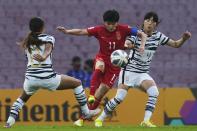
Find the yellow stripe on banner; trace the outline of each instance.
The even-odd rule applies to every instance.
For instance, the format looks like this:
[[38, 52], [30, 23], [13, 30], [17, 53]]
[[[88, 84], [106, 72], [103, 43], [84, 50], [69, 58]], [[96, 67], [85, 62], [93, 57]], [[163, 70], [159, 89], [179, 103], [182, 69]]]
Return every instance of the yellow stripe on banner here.
[[[79, 107], [75, 98], [72, 90], [64, 91], [58, 91], [52, 92], [44, 90], [40, 90], [31, 98], [20, 113], [20, 118], [19, 116], [18, 124], [32, 125], [64, 125], [67, 123], [71, 123], [76, 120], [79, 116]], [[106, 122], [111, 124], [132, 125], [138, 125], [143, 120], [144, 114], [145, 105], [147, 100], [147, 95], [139, 90], [135, 89], [130, 89], [126, 98], [124, 102], [119, 105], [115, 112], [113, 112], [112, 117], [107, 119]], [[193, 100], [194, 98], [189, 90], [190, 89], [171, 88], [167, 89], [160, 89], [160, 94], [156, 108], [153, 117], [152, 121], [157, 125], [164, 125], [164, 110], [171, 117], [179, 117], [179, 111], [184, 101], [188, 100]], [[20, 94], [22, 90], [16, 89], [10, 90], [0, 90], [0, 122], [4, 122], [9, 114], [10, 107]], [[116, 95], [116, 89], [112, 89], [106, 96], [103, 100], [101, 104], [101, 108], [103, 108], [103, 105], [110, 99]]]

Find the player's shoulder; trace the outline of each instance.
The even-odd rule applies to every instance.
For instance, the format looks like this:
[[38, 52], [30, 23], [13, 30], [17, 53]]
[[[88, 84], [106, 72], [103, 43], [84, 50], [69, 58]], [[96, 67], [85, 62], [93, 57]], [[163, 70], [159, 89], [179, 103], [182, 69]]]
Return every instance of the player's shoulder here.
[[54, 36], [47, 34], [41, 34], [37, 36], [41, 39], [55, 39]]
[[160, 39], [164, 34], [162, 32], [158, 31], [154, 31], [152, 35], [154, 37]]
[[118, 27], [122, 29], [123, 28], [129, 28], [131, 27], [127, 24], [118, 24]]
[[45, 42], [50, 42], [54, 43], [55, 41], [55, 40], [54, 36], [47, 34], [41, 34], [37, 37], [40, 39]]

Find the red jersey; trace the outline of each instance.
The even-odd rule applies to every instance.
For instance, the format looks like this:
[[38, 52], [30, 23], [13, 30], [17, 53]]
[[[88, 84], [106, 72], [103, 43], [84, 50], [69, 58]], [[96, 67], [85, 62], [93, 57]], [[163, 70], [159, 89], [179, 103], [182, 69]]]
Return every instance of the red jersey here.
[[92, 27], [88, 28], [87, 30], [89, 34], [89, 36], [93, 36], [97, 38], [99, 42], [100, 46], [100, 49], [98, 54], [97, 55], [97, 56], [101, 57], [106, 61], [110, 62], [110, 56], [113, 51], [119, 49], [124, 49], [124, 44], [127, 36], [130, 36], [132, 34], [131, 29], [132, 28], [127, 25], [125, 25], [119, 24], [114, 32], [110, 32], [106, 29], [104, 25]]
[[115, 81], [119, 74], [120, 68], [118, 67], [116, 67], [111, 63], [110, 56], [113, 51], [119, 49], [124, 49], [124, 44], [127, 36], [134, 35], [138, 34], [137, 33], [137, 29], [136, 28], [132, 28], [127, 25], [120, 25], [122, 24], [118, 25], [115, 31], [111, 32], [110, 32], [106, 29], [104, 25], [92, 27], [88, 28], [87, 30], [89, 34], [89, 36], [93, 36], [97, 38], [99, 42], [100, 48], [99, 52], [96, 57], [95, 60], [95, 61], [101, 59], [99, 60], [103, 60], [105, 64], [105, 72], [103, 76], [101, 78], [102, 83], [104, 83], [108, 85], [110, 87], [112, 87]]

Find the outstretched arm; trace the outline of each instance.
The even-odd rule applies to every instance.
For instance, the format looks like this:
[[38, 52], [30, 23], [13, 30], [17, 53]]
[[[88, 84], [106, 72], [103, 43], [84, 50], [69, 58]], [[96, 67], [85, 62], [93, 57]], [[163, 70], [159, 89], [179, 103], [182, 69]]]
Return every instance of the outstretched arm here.
[[186, 41], [191, 37], [191, 33], [187, 31], [184, 33], [183, 33], [182, 37], [179, 39], [175, 41], [175, 40], [170, 39], [167, 43], [167, 45], [174, 48], [178, 48], [182, 46], [185, 42]]
[[67, 29], [61, 26], [58, 26], [57, 29], [59, 31], [65, 33], [63, 34], [77, 35], [88, 35], [88, 33], [87, 29]]

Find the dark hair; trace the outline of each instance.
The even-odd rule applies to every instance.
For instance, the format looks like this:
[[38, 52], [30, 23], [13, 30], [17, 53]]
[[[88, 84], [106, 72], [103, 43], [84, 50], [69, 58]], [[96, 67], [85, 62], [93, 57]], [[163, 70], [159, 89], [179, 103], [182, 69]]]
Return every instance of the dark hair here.
[[44, 43], [39, 39], [38, 38], [39, 33], [40, 35], [40, 31], [42, 31], [44, 27], [44, 22], [41, 18], [35, 17], [34, 17], [32, 18], [31, 19], [29, 23], [29, 26], [30, 32], [27, 37], [26, 37], [22, 43], [22, 47], [25, 49], [29, 49], [28, 50], [31, 54], [31, 50], [30, 46], [32, 45], [36, 45], [37, 48], [40, 49], [40, 45]]
[[92, 73], [94, 66], [94, 60], [92, 59], [87, 59], [84, 64], [84, 70], [89, 73]]
[[72, 63], [77, 62], [81, 62], [81, 58], [78, 56], [74, 56], [72, 59]]
[[90, 59], [87, 59], [85, 62], [85, 64], [92, 68], [93, 68], [94, 64], [94, 60]]
[[157, 26], [160, 22], [159, 18], [157, 14], [158, 13], [156, 13], [152, 11], [147, 13], [146, 13], [144, 17], [144, 21], [145, 20], [152, 18], [153, 18], [153, 21], [156, 22]]
[[103, 14], [103, 18], [104, 22], [118, 22], [119, 20], [119, 14], [116, 10], [112, 9], [114, 10], [108, 10]]

